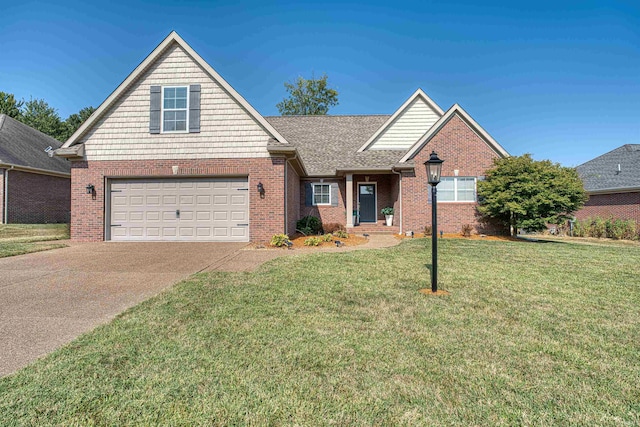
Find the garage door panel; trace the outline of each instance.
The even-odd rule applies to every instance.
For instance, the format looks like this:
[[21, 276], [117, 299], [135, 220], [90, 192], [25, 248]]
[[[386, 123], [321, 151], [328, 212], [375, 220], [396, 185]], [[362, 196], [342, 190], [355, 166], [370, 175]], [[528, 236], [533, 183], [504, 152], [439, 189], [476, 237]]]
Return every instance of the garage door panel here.
[[110, 205], [111, 239], [115, 240], [236, 241], [249, 241], [249, 228], [237, 224], [248, 224], [248, 187], [246, 178], [188, 178], [182, 179], [170, 178], [166, 179], [126, 179], [110, 181]]

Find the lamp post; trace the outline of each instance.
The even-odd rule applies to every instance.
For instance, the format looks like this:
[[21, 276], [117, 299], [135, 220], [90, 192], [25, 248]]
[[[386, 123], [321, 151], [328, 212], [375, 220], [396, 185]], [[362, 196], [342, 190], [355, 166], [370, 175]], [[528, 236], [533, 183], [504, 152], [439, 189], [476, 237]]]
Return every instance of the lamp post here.
[[437, 209], [437, 193], [436, 186], [440, 181], [441, 171], [443, 160], [439, 159], [435, 151], [432, 151], [429, 159], [424, 163], [426, 168], [428, 182], [431, 186], [432, 196], [432, 259], [431, 282], [431, 288], [433, 293], [437, 292]]

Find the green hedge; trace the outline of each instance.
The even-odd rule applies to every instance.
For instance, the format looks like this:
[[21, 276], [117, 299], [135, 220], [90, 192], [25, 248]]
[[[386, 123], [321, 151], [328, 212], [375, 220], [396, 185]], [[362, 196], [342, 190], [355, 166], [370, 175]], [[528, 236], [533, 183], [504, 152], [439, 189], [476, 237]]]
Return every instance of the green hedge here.
[[574, 225], [573, 231], [573, 235], [577, 237], [589, 237], [633, 240], [639, 239], [638, 230], [638, 224], [633, 220], [626, 220], [610, 218], [594, 217], [583, 220], [577, 220]]

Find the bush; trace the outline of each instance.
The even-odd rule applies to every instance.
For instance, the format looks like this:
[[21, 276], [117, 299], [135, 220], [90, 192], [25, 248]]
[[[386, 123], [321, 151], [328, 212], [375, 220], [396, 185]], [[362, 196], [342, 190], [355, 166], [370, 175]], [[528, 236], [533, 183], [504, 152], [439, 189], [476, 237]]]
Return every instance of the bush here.
[[345, 230], [345, 226], [339, 223], [325, 223], [327, 224], [322, 224], [322, 228], [325, 234], [326, 233], [333, 233], [340, 230], [344, 231]]
[[633, 240], [638, 238], [638, 226], [635, 221], [609, 218], [594, 217], [583, 220], [578, 220], [574, 223], [573, 234], [576, 237], [586, 237], [603, 238], [603, 237], [620, 240], [622, 239]]
[[322, 241], [320, 237], [317, 237], [313, 236], [304, 240], [304, 246], [319, 246], [321, 242]]
[[277, 234], [272, 237], [270, 244], [273, 246], [280, 247], [282, 247], [287, 246], [288, 241], [289, 243], [289, 239], [288, 235], [284, 234]]
[[431, 236], [432, 234], [432, 226], [428, 225], [424, 227], [424, 235], [427, 236]]
[[321, 229], [321, 224], [320, 219], [314, 216], [307, 215], [296, 222], [296, 229], [306, 235], [314, 234], [318, 234]]
[[320, 237], [323, 242], [330, 242], [332, 239], [333, 238], [332, 234], [327, 233]]
[[381, 214], [386, 216], [387, 215], [394, 215], [394, 211], [393, 207], [386, 207], [381, 210]]
[[336, 237], [345, 239], [348, 238], [348, 234], [346, 231], [342, 230], [338, 230], [333, 233], [333, 235]]
[[470, 224], [463, 224], [461, 228], [461, 235], [464, 237], [471, 237], [471, 235], [473, 228]]

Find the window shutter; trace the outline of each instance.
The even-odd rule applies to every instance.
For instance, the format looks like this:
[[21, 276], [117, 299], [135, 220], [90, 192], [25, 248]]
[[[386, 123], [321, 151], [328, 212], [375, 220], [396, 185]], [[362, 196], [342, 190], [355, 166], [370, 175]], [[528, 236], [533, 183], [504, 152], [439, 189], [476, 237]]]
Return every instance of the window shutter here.
[[150, 113], [149, 132], [152, 134], [159, 134], [161, 129], [160, 123], [161, 119], [161, 86], [150, 86]]
[[331, 183], [330, 186], [330, 194], [331, 206], [338, 206], [338, 194], [339, 192], [338, 183]]
[[313, 204], [313, 193], [312, 184], [308, 182], [306, 183], [305, 184], [305, 206], [312, 206]]
[[201, 87], [199, 84], [189, 85], [189, 133], [200, 133], [200, 99]]
[[432, 186], [428, 184], [427, 185], [427, 191], [428, 195], [427, 202], [428, 204], [432, 204]]

